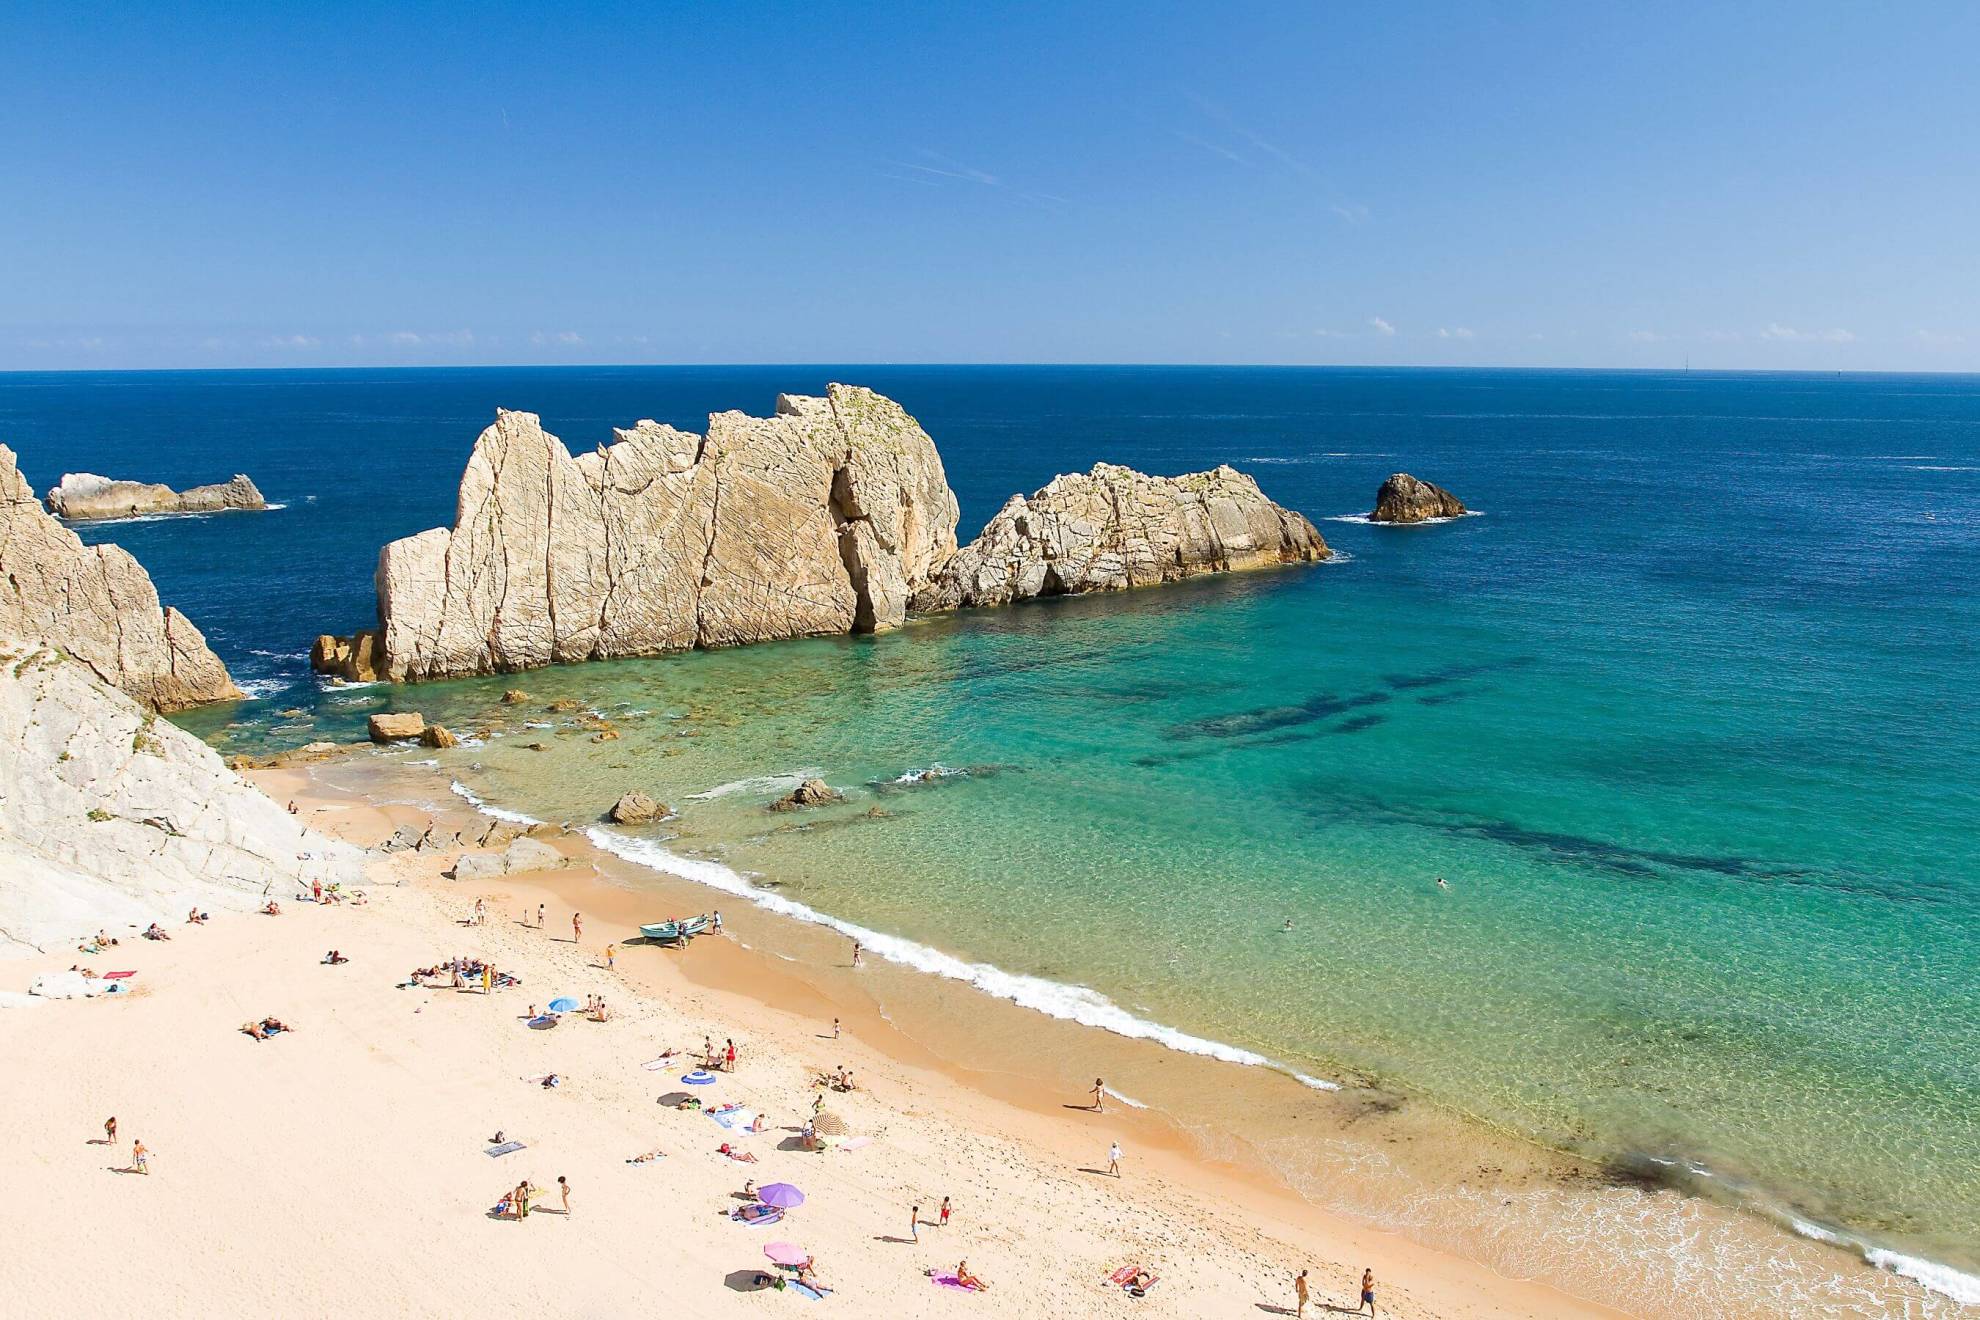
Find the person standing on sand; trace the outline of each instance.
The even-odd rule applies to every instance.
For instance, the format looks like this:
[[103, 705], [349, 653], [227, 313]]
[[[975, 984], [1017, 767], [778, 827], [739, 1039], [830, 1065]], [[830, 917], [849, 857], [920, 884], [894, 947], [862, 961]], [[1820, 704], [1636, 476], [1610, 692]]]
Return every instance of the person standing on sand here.
[[1356, 1314], [1360, 1312], [1362, 1306], [1367, 1307], [1368, 1313], [1372, 1318], [1376, 1313], [1375, 1304], [1375, 1284], [1372, 1268], [1364, 1270], [1361, 1282], [1360, 1300], [1361, 1304], [1356, 1309]]
[[949, 1224], [951, 1213], [951, 1205], [949, 1196], [944, 1196], [940, 1205], [938, 1215], [938, 1226], [946, 1228]]
[[103, 1124], [106, 1135], [104, 1145], [115, 1145], [117, 1137], [117, 1120], [113, 1115]]
[[860, 941], [856, 938], [852, 940], [851, 965], [855, 969], [861, 966], [862, 958], [862, 946]]
[[1117, 1140], [1110, 1144], [1108, 1173], [1117, 1178], [1120, 1178], [1119, 1162], [1122, 1156], [1122, 1150]]
[[910, 1229], [911, 1241], [918, 1243], [918, 1229], [920, 1221], [919, 1217], [920, 1213], [919, 1206], [915, 1205], [911, 1209]]
[[133, 1169], [136, 1173], [148, 1175], [148, 1151], [140, 1138], [133, 1142]]
[[1302, 1269], [1294, 1281], [1293, 1285], [1296, 1298], [1296, 1318], [1303, 1318], [1304, 1312], [1309, 1300], [1308, 1270]]
[[725, 1038], [726, 1048], [724, 1070], [731, 1073], [735, 1072], [737, 1053], [736, 1047], [732, 1038]]
[[578, 943], [581, 939], [582, 929], [581, 914], [574, 911], [572, 919], [572, 925], [574, 933], [573, 943]]
[[539, 930], [543, 928], [545, 919], [545, 904], [540, 902], [537, 910], [536, 919], [536, 926]]
[[557, 1180], [563, 1211], [567, 1218], [571, 1213], [570, 1196], [571, 1189], [566, 1177], [560, 1175]]
[[484, 994], [492, 993], [494, 986], [494, 970], [491, 964], [484, 964], [482, 979], [482, 989]]
[[1102, 1079], [1096, 1078], [1092, 1091], [1092, 1099], [1091, 1110], [1096, 1113], [1104, 1113], [1104, 1083]]
[[840, 1019], [835, 1017], [833, 1021], [832, 1035], [832, 1039], [837, 1040], [840, 1038], [841, 1026]]
[[606, 967], [609, 972], [615, 970], [615, 963], [616, 945], [608, 943], [605, 952]]

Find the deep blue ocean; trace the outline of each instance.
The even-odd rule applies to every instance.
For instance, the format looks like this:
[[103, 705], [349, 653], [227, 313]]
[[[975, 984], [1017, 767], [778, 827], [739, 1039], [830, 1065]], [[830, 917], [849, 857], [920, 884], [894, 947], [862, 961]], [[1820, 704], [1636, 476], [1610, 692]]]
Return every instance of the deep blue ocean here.
[[[1102, 459], [1167, 474], [1229, 462], [1311, 517], [1342, 556], [1335, 564], [945, 618], [883, 638], [792, 643], [538, 675], [611, 709], [710, 719], [710, 736], [674, 744], [674, 725], [634, 726], [613, 752], [518, 760], [490, 742], [459, 773], [546, 819], [593, 812], [636, 767], [726, 866], [784, 877], [810, 907], [1016, 974], [1086, 984], [1146, 1020], [1260, 1053], [1310, 1075], [1383, 1078], [1439, 1104], [1597, 1159], [1649, 1160], [1738, 1186], [1782, 1220], [1970, 1273], [1980, 1270], [1980, 388], [1976, 377], [1250, 368], [787, 367], [0, 374], [0, 433], [39, 490], [74, 469], [186, 485], [248, 472], [280, 510], [85, 527], [133, 551], [259, 700], [182, 720], [223, 747], [358, 736], [368, 711], [403, 704], [467, 725], [496, 716], [501, 681], [326, 693], [304, 662], [312, 637], [370, 625], [379, 545], [452, 520], [455, 485], [473, 439], [499, 406], [534, 411], [575, 451], [644, 416], [699, 432], [711, 410], [770, 411], [777, 393], [863, 383], [900, 400], [938, 442], [969, 538], [1008, 496]], [[798, 839], [762, 836], [760, 803], [721, 788], [805, 768], [879, 799], [896, 783], [945, 782], [880, 824]], [[1394, 470], [1448, 486], [1481, 516], [1405, 530], [1354, 522]]]

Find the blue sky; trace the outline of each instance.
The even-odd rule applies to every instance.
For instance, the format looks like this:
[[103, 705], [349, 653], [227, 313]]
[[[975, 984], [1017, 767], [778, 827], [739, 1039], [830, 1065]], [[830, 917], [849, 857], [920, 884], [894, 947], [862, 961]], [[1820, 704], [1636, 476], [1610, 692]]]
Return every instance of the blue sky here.
[[0, 368], [490, 363], [883, 361], [1385, 363], [1980, 370], [1980, 6], [1969, 4], [784, 4], [516, 5], [452, 6], [8, 5], [0, 17], [7, 86], [0, 102]]

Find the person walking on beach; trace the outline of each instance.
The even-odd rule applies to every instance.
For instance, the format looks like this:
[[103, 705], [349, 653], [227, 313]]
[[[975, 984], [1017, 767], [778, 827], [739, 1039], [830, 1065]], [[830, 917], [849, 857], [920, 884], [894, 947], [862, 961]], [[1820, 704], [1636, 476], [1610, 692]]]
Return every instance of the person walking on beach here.
[[851, 966], [857, 968], [861, 966], [862, 958], [862, 944], [856, 937], [852, 940], [851, 961]]
[[732, 1038], [725, 1038], [726, 1048], [724, 1064], [724, 1070], [731, 1073], [735, 1072], [737, 1052], [736, 1046]]
[[581, 914], [574, 911], [572, 919], [572, 926], [574, 933], [573, 943], [581, 941], [582, 927]]
[[1296, 1298], [1296, 1318], [1303, 1318], [1304, 1312], [1309, 1300], [1308, 1270], [1302, 1269], [1293, 1282], [1293, 1286]]
[[133, 1146], [133, 1169], [135, 1173], [148, 1175], [148, 1151], [141, 1139], [136, 1139]]
[[911, 1235], [911, 1241], [918, 1243], [918, 1228], [920, 1223], [919, 1214], [920, 1216], [919, 1206], [915, 1205], [911, 1209], [910, 1231]]
[[1096, 1113], [1104, 1113], [1104, 1105], [1103, 1101], [1105, 1089], [1103, 1079], [1096, 1078], [1091, 1094], [1092, 1098], [1091, 1110]]
[[571, 1189], [566, 1177], [560, 1175], [557, 1180], [564, 1215], [568, 1217], [571, 1213], [570, 1194]]
[[840, 1038], [841, 1028], [840, 1018], [835, 1017], [833, 1021], [832, 1035], [832, 1039], [837, 1040]]
[[1360, 1299], [1360, 1305], [1356, 1309], [1357, 1315], [1363, 1306], [1367, 1307], [1368, 1314], [1372, 1317], [1376, 1314], [1375, 1303], [1375, 1283], [1372, 1268], [1364, 1270], [1361, 1282]]
[[104, 1123], [104, 1129], [106, 1136], [103, 1144], [115, 1146], [117, 1138], [117, 1120], [113, 1115]]
[[1117, 1178], [1120, 1177], [1119, 1162], [1122, 1156], [1122, 1150], [1118, 1141], [1114, 1141], [1110, 1146], [1108, 1154], [1109, 1158], [1108, 1173]]
[[949, 1196], [944, 1196], [940, 1205], [938, 1215], [938, 1226], [946, 1228], [949, 1224], [951, 1213], [951, 1204]]
[[615, 970], [615, 963], [616, 945], [608, 943], [605, 952], [605, 957], [607, 970], [611, 971]]
[[536, 916], [536, 926], [539, 930], [543, 928], [545, 919], [545, 904], [540, 902], [538, 908]]

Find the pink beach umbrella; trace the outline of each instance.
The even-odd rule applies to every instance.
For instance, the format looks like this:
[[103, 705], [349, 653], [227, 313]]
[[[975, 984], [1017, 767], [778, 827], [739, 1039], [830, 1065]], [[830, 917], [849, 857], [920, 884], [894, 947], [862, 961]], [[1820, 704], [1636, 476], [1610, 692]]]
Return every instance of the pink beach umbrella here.
[[802, 1192], [793, 1185], [786, 1183], [772, 1183], [758, 1189], [756, 1194], [759, 1201], [765, 1204], [784, 1209], [794, 1208], [804, 1203], [806, 1198]]
[[809, 1254], [794, 1243], [780, 1241], [768, 1244], [764, 1249], [765, 1254], [774, 1264], [793, 1266], [799, 1265], [809, 1258]]

